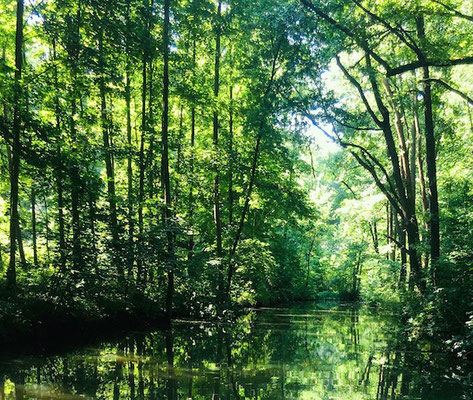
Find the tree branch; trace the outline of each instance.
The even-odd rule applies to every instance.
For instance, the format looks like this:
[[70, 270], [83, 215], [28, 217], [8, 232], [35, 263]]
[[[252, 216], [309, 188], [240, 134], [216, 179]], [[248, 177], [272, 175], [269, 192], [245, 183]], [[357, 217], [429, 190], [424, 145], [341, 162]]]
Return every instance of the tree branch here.
[[[378, 186], [397, 210], [402, 214], [398, 204], [402, 204], [390, 179], [387, 171], [377, 158], [372, 155], [367, 149], [359, 145], [352, 143], [343, 141], [338, 135], [334, 136], [329, 133], [316, 122], [314, 117], [309, 112], [303, 112], [306, 117], [311, 121], [313, 125], [321, 131], [326, 136], [331, 140], [345, 148], [352, 147], [360, 150], [362, 154], [370, 160], [374, 164], [367, 161], [363, 161], [359, 155], [353, 151], [350, 152], [364, 168], [370, 172]], [[378, 167], [381, 171], [386, 180], [389, 190], [383, 184], [377, 174], [373, 164]]]
[[[410, 36], [405, 33], [405, 31], [400, 32], [398, 29], [392, 26], [386, 21], [365, 7], [357, 0], [352, 0], [353, 4], [354, 3], [374, 20], [380, 23], [390, 31], [396, 36], [417, 55], [423, 58], [423, 55], [420, 49], [414, 41], [410, 37]], [[404, 37], [404, 33], [411, 40], [409, 41]]]
[[378, 118], [373, 110], [370, 105], [359, 82], [354, 78], [342, 64], [338, 55], [335, 55], [336, 61], [338, 66], [342, 71], [347, 79], [355, 86], [368, 112], [376, 124], [382, 129], [382, 121]]
[[440, 5], [446, 9], [454, 14], [454, 16], [465, 19], [469, 21], [473, 22], [473, 16], [465, 14], [460, 12], [454, 8], [446, 4], [441, 1], [437, 0], [431, 0], [431, 1]]
[[464, 93], [454, 88], [444, 81], [440, 79], [433, 78], [429, 78], [428, 81], [437, 83], [443, 86], [447, 89], [453, 92], [461, 97], [465, 100], [466, 100], [468, 104], [473, 105], [473, 99]]
[[362, 40], [355, 35], [355, 33], [335, 20], [322, 10], [314, 5], [311, 1], [307, 0], [301, 0], [301, 3], [316, 14], [318, 16], [326, 21], [355, 41], [364, 51], [372, 56], [378, 63], [384, 67], [388, 73], [391, 69], [388, 63], [377, 54]]
[[393, 68], [389, 71], [387, 71], [387, 77], [391, 77], [397, 75], [410, 71], [423, 67], [447, 67], [459, 65], [469, 65], [473, 64], [473, 56], [470, 56], [458, 59], [444, 60], [445, 61], [437, 60], [419, 60], [406, 64]]

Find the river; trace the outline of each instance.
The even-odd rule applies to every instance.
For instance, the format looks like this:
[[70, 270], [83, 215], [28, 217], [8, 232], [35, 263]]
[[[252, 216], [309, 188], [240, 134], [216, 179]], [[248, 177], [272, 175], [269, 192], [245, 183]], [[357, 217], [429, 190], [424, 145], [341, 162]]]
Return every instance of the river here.
[[453, 360], [443, 353], [433, 352], [428, 344], [409, 343], [398, 330], [399, 317], [366, 308], [328, 304], [305, 304], [286, 308], [256, 309], [232, 323], [212, 323], [188, 320], [174, 322], [172, 330], [129, 334], [125, 337], [59, 354], [27, 356], [0, 359], [0, 399], [316, 399], [320, 400], [409, 399], [456, 400], [473, 398], [472, 367], [467, 363]]

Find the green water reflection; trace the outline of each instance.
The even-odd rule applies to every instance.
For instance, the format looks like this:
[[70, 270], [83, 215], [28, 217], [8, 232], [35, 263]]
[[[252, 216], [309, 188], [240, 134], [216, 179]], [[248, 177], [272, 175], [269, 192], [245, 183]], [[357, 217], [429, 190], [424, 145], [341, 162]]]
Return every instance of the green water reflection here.
[[314, 304], [290, 308], [268, 309], [255, 311], [233, 324], [213, 324], [196, 321], [177, 321], [171, 331], [134, 334], [117, 341], [104, 343], [93, 348], [85, 348], [63, 355], [0, 361], [0, 399], [262, 399], [351, 399], [415, 399], [456, 400], [473, 398], [471, 366], [451, 360], [443, 354], [428, 352], [426, 345], [407, 344], [396, 331], [396, 317], [380, 314], [363, 308], [358, 310], [347, 307]]

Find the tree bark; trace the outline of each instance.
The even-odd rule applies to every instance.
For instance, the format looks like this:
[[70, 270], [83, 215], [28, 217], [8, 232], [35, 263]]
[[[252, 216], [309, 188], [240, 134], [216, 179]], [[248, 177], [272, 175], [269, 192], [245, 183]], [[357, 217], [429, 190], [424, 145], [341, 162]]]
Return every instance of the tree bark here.
[[33, 252], [33, 258], [34, 266], [37, 267], [38, 265], [37, 238], [37, 231], [36, 210], [36, 196], [34, 184], [33, 185], [31, 191], [31, 214], [32, 230]]
[[118, 271], [120, 283], [124, 286], [125, 280], [124, 272], [120, 257], [119, 234], [117, 211], [117, 202], [115, 186], [115, 176], [112, 149], [110, 140], [110, 124], [106, 101], [105, 72], [105, 64], [103, 42], [103, 28], [100, 28], [98, 42], [99, 40], [99, 88], [101, 103], [101, 125], [104, 150], [104, 159], [106, 168], [107, 188], [107, 195], [109, 206], [109, 223], [112, 239], [113, 262]]
[[[430, 222], [430, 256], [432, 261], [433, 271], [433, 278], [435, 282], [435, 265], [440, 256], [440, 238], [439, 213], [436, 161], [436, 146], [434, 130], [433, 113], [431, 86], [429, 67], [425, 64], [422, 69], [423, 73], [424, 105], [425, 135], [426, 152], [427, 174], [429, 185], [429, 200]], [[421, 41], [425, 40], [424, 18], [420, 15], [417, 19], [417, 32], [418, 36]]]
[[[194, 246], [194, 231], [193, 233], [194, 225], [194, 192], [193, 188], [194, 182], [194, 170], [195, 148], [195, 106], [196, 105], [192, 104], [191, 111], [191, 133], [190, 144], [191, 148], [190, 169], [189, 173], [190, 177], [189, 198], [189, 222], [192, 231], [189, 238], [188, 249], [189, 247], [188, 256], [189, 261], [192, 258]], [[195, 84], [196, 53], [196, 42], [194, 38], [193, 43], [193, 48], [192, 52], [193, 58], [192, 72], [193, 78], [193, 84]]]
[[234, 159], [233, 150], [233, 135], [234, 137], [233, 128], [233, 86], [230, 86], [230, 93], [229, 122], [229, 157], [228, 168], [229, 172], [228, 195], [228, 205], [229, 221], [229, 225], [232, 226], [233, 222], [233, 205], [234, 201], [233, 184], [233, 157]]
[[401, 255], [401, 267], [399, 279], [399, 285], [401, 288], [405, 284], [407, 275], [407, 265], [406, 236], [405, 225], [402, 218], [398, 219], [398, 213], [395, 213], [395, 219], [394, 219], [397, 235], [399, 242], [399, 247]]
[[[127, 57], [126, 61], [125, 82], [126, 126], [128, 150], [127, 165], [127, 188], [128, 222], [128, 272], [127, 283], [131, 278], [135, 258], [134, 249], [134, 222], [133, 187], [133, 150], [132, 135], [131, 112], [131, 66], [130, 57], [129, 38], [127, 37], [126, 47]], [[130, 35], [131, 33], [129, 29], [129, 18], [130, 12], [129, 5], [127, 2], [127, 18], [126, 22], [127, 26], [127, 34]]]
[[16, 278], [16, 246], [19, 234], [19, 214], [18, 210], [19, 192], [20, 147], [21, 115], [21, 95], [22, 91], [21, 86], [23, 58], [23, 24], [24, 4], [24, 0], [17, 0], [16, 19], [15, 56], [15, 76], [13, 113], [14, 111], [13, 129], [12, 156], [10, 174], [10, 260], [7, 272], [7, 287], [10, 294], [15, 296], [17, 287]]
[[312, 239], [307, 253], [306, 254], [306, 272], [305, 289], [307, 292], [310, 276], [310, 263], [312, 252], [315, 242], [316, 237], [314, 233], [314, 235]]
[[[414, 92], [413, 99], [413, 105], [414, 125], [416, 145], [417, 151], [416, 156], [416, 160], [418, 171], [420, 189], [420, 193], [422, 202], [422, 210], [424, 218], [423, 221], [424, 230], [429, 231], [429, 223], [425, 220], [429, 207], [429, 202], [427, 194], [425, 179], [424, 174], [424, 169], [422, 155], [422, 136], [420, 130], [420, 125], [417, 110], [417, 91]], [[424, 269], [427, 270], [429, 263], [429, 254], [424, 252]]]
[[[75, 160], [69, 172], [71, 183], [71, 204], [73, 241], [72, 256], [73, 266], [76, 271], [80, 270], [83, 263], [81, 239], [80, 207], [80, 193], [81, 187], [80, 172], [80, 168]], [[76, 31], [73, 37], [72, 49], [69, 55], [73, 64], [72, 69], [72, 83], [71, 104], [70, 125], [71, 137], [73, 141], [77, 141], [77, 132], [75, 119], [77, 112], [76, 94], [77, 88], [77, 82], [80, 48], [79, 50], [80, 42], [81, 10], [81, 4], [79, 0], [76, 16], [77, 23], [75, 27]]]
[[213, 143], [216, 155], [215, 166], [214, 195], [214, 218], [216, 230], [216, 253], [217, 257], [222, 257], [222, 226], [220, 204], [220, 189], [219, 146], [219, 124], [218, 103], [218, 99], [220, 84], [220, 69], [221, 43], [221, 29], [220, 25], [221, 23], [220, 19], [221, 15], [221, 2], [219, 0], [217, 10], [216, 32], [215, 45], [215, 55], [214, 78], [214, 88], [215, 108], [213, 115]]
[[170, 0], [164, 0], [163, 40], [163, 89], [162, 94], [163, 98], [162, 111], [162, 131], [161, 162], [162, 180], [164, 188], [164, 195], [165, 205], [164, 209], [165, 221], [165, 226], [167, 238], [168, 276], [166, 302], [166, 313], [169, 319], [172, 319], [174, 288], [174, 264], [172, 223], [171, 206], [171, 194], [169, 170], [169, 145], [168, 141], [169, 97], [169, 44], [170, 6]]
[[[57, 168], [56, 179], [58, 197], [57, 201], [58, 211], [59, 242], [60, 265], [63, 272], [64, 272], [66, 264], [66, 253], [67, 253], [65, 237], [64, 208], [64, 196], [63, 192], [64, 190], [63, 185], [64, 177], [61, 169]], [[58, 135], [60, 135], [61, 129], [61, 112], [59, 98], [59, 89], [58, 74], [57, 61], [56, 40], [54, 37], [52, 41], [53, 49], [54, 75], [55, 99], [55, 125]], [[59, 138], [57, 146], [57, 153], [58, 159], [61, 159], [61, 142]]]
[[[141, 131], [139, 157], [139, 177], [138, 200], [138, 228], [139, 238], [138, 249], [141, 249], [142, 247], [140, 242], [144, 241], [144, 224], [143, 211], [144, 195], [145, 173], [145, 145], [147, 129], [147, 114], [146, 109], [147, 87], [147, 74], [148, 52], [146, 41], [149, 36], [148, 23], [147, 16], [143, 22], [147, 30], [143, 39], [142, 70], [141, 117]], [[143, 259], [142, 261], [143, 251], [138, 251], [136, 283], [138, 287], [142, 287], [143, 277]], [[147, 0], [145, 0], [144, 4], [146, 16], [149, 14], [149, 4]]]

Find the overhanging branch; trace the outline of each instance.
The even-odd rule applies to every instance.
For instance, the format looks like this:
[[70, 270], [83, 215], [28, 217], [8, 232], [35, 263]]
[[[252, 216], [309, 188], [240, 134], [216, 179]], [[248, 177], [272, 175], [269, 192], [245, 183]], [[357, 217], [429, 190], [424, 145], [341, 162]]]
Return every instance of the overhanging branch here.
[[389, 71], [387, 71], [387, 77], [391, 77], [394, 76], [423, 67], [447, 67], [459, 65], [469, 65], [473, 64], [473, 56], [466, 57], [457, 59], [445, 60], [419, 60], [393, 68]]

